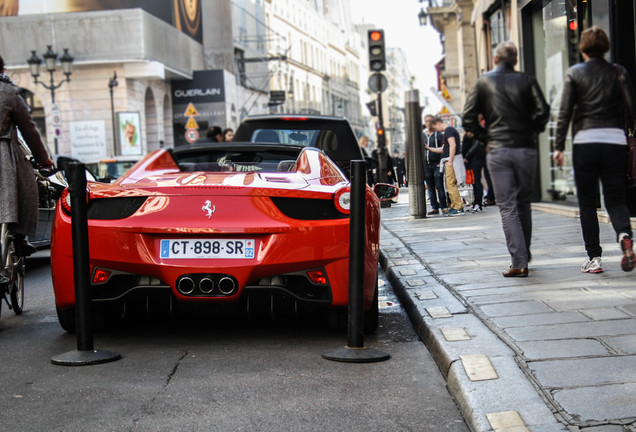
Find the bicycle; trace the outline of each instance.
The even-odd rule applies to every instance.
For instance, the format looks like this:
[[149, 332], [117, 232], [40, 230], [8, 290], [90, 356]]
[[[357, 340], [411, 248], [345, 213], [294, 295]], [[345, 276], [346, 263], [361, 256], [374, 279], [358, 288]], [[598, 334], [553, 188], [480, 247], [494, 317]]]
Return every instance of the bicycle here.
[[8, 307], [17, 315], [21, 314], [23, 310], [24, 300], [25, 257], [17, 256], [14, 249], [13, 236], [9, 228], [9, 224], [3, 223], [1, 229], [1, 235], [0, 242], [1, 256], [0, 283], [0, 311], [1, 313], [2, 299], [6, 302]]

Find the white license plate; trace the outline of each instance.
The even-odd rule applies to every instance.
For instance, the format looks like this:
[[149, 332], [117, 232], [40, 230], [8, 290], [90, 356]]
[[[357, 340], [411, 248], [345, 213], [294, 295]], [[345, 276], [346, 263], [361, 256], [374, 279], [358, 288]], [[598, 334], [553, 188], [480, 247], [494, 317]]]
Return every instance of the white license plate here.
[[160, 257], [163, 259], [253, 259], [255, 251], [255, 239], [161, 239]]

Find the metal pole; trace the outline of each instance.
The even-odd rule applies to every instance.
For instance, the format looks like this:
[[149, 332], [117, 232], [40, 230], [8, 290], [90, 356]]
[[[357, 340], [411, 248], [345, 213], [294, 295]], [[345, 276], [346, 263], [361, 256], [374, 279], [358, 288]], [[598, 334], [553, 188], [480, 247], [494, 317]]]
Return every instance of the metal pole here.
[[76, 319], [77, 349], [81, 351], [93, 350], [92, 309], [90, 291], [90, 270], [87, 215], [85, 165], [80, 163], [70, 163], [69, 168], [69, 189], [71, 200], [72, 218], [71, 216], [72, 230], [73, 267], [74, 274]]
[[[379, 128], [383, 131], [383, 135], [377, 135], [378, 157], [378, 166], [377, 181], [381, 183], [388, 183], [387, 172], [387, 165], [388, 167], [387, 159], [386, 136], [386, 132], [384, 129], [382, 99], [382, 91], [377, 91], [378, 113], [378, 118]], [[380, 82], [381, 74], [377, 74], [378, 78], [378, 88], [380, 88]]]
[[366, 180], [366, 162], [357, 160], [351, 162], [350, 225], [349, 266], [349, 292], [348, 315], [348, 348], [359, 348], [364, 347], [364, 256], [365, 234]]
[[410, 216], [415, 219], [426, 217], [426, 198], [425, 175], [425, 168], [422, 144], [422, 129], [421, 110], [418, 90], [414, 89], [406, 92], [405, 96], [406, 110], [407, 138], [407, 156], [406, 160], [408, 181], [409, 205]]
[[107, 351], [95, 350], [93, 342], [93, 330], [92, 303], [90, 287], [90, 268], [87, 209], [86, 174], [85, 165], [81, 163], [69, 163], [68, 168], [69, 190], [71, 198], [71, 217], [72, 239], [73, 265], [75, 296], [76, 328], [77, 350], [62, 354], [51, 359], [52, 364], [71, 366], [99, 364], [120, 359], [120, 354]]
[[350, 168], [351, 175], [350, 198], [349, 278], [348, 305], [348, 341], [347, 346], [322, 354], [322, 357], [329, 360], [356, 363], [363, 363], [384, 361], [390, 358], [389, 354], [364, 346], [364, 259], [366, 226], [365, 222], [366, 208], [366, 162], [361, 160], [351, 161]]
[[[54, 82], [53, 71], [49, 71], [50, 75], [50, 83], [51, 100], [52, 106], [55, 105], [55, 87]], [[54, 129], [54, 146], [55, 154], [57, 155], [59, 154], [58, 143], [58, 139]]]

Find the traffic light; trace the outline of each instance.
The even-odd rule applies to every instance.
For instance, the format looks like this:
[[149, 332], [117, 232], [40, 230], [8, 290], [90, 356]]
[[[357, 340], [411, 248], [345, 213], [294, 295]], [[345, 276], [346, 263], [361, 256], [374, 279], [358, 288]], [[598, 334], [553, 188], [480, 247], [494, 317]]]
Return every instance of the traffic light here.
[[386, 70], [386, 59], [385, 50], [384, 31], [376, 29], [377, 30], [369, 30], [368, 33], [369, 59], [369, 67], [372, 72], [377, 72]]

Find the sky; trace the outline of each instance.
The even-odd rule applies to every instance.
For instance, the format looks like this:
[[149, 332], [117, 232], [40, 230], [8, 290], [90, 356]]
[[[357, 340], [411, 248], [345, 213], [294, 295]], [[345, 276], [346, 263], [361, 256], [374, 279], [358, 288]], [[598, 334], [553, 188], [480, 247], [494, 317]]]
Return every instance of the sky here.
[[349, 0], [354, 24], [373, 24], [380, 29], [384, 29], [385, 38], [387, 47], [401, 47], [405, 53], [410, 73], [416, 77], [415, 87], [420, 91], [420, 97], [423, 103], [425, 96], [433, 108], [438, 111], [441, 107], [440, 103], [430, 92], [430, 87], [437, 87], [436, 72], [434, 66], [442, 59], [442, 51], [439, 34], [430, 24], [424, 27], [419, 25], [418, 15], [420, 8], [427, 3], [421, 3], [417, 0]]

